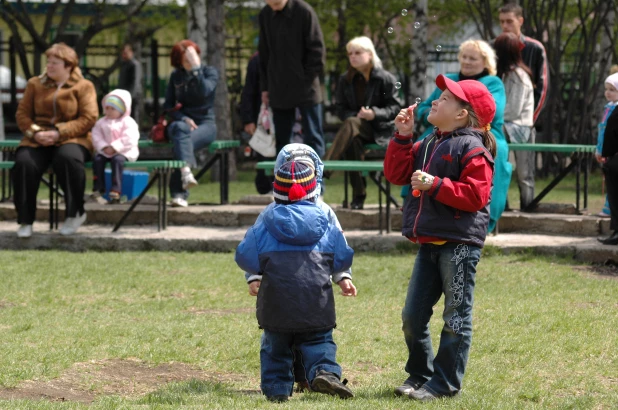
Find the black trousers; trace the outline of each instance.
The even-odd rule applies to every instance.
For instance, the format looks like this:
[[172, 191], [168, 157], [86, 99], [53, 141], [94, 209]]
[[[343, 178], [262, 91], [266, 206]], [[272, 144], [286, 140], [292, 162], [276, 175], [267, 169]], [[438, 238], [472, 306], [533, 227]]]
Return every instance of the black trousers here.
[[[371, 143], [375, 143], [374, 132], [369, 122], [356, 117], [349, 117], [343, 123], [335, 136], [332, 144], [324, 156], [324, 160], [364, 160], [365, 153], [364, 144]], [[362, 177], [360, 172], [349, 172], [350, 183], [353, 189], [353, 198], [366, 196], [366, 179]]]
[[609, 204], [611, 217], [610, 224], [610, 229], [614, 231], [618, 231], [618, 154], [608, 158], [607, 162], [602, 167], [605, 176], [605, 180], [607, 191], [607, 196]]
[[37, 195], [42, 175], [51, 167], [64, 193], [66, 212], [66, 217], [75, 217], [84, 213], [84, 195], [86, 182], [85, 169], [85, 162], [89, 161], [91, 157], [90, 152], [83, 146], [71, 143], [58, 146], [31, 148], [33, 147], [21, 147], [17, 150], [13, 170], [14, 196], [14, 203], [18, 216], [18, 224], [33, 224], [36, 215]]
[[105, 193], [106, 189], [105, 178], [105, 169], [107, 162], [111, 162], [111, 186], [110, 190], [122, 194], [122, 180], [125, 160], [128, 160], [123, 155], [117, 154], [110, 158], [100, 154], [96, 154], [93, 161], [93, 192]]

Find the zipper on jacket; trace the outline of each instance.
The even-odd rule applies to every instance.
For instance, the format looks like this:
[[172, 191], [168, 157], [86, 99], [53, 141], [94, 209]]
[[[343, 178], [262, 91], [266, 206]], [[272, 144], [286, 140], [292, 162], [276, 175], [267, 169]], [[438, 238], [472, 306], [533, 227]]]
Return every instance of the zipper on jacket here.
[[[421, 195], [419, 198], [420, 202], [413, 228], [413, 233], [415, 237], [418, 237], [417, 231], [417, 227], [420, 216], [422, 210], [425, 191], [421, 191]], [[434, 155], [438, 148], [442, 143], [446, 141], [446, 139], [441, 141], [437, 140], [434, 144], [434, 146], [428, 162], [422, 171], [426, 172], [429, 168]], [[451, 136], [446, 137], [451, 139]]]

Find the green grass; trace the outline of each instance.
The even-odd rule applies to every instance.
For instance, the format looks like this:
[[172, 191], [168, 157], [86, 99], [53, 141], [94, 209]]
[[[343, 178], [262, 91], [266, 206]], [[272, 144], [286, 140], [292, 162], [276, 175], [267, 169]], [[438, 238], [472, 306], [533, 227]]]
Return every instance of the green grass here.
[[[201, 178], [199, 185], [191, 190], [190, 203], [219, 203], [219, 183], [211, 181], [210, 174], [208, 173]], [[231, 203], [236, 202], [246, 195], [257, 194], [254, 183], [255, 171], [239, 170], [237, 174], [237, 180], [230, 182], [230, 190], [229, 195]], [[562, 181], [544, 198], [542, 202], [575, 204], [575, 191], [576, 183], [574, 175], [569, 175]], [[592, 213], [597, 213], [602, 209], [605, 199], [602, 193], [602, 176], [598, 170], [591, 175], [589, 185], [589, 199], [588, 210]], [[326, 183], [325, 201], [330, 204], [342, 204], [344, 197], [344, 188], [343, 173], [337, 172]], [[510, 206], [516, 210], [519, 206], [519, 194], [516, 179], [512, 179], [508, 194]], [[378, 204], [378, 190], [374, 183], [368, 180], [366, 204]], [[553, 178], [537, 178], [535, 194], [537, 194], [549, 184]], [[39, 199], [47, 199], [49, 194], [46, 186], [42, 183], [39, 192]], [[91, 170], [87, 170], [87, 193], [91, 192], [92, 187], [91, 180]], [[392, 186], [392, 193], [396, 198], [400, 198], [400, 187]], [[150, 195], [157, 196], [156, 183], [154, 188], [149, 191]], [[579, 205], [583, 207], [583, 194]], [[351, 201], [352, 190], [350, 186], [349, 193]]]
[[[136, 408], [197, 408], [246, 409], [275, 407], [259, 394], [259, 330], [252, 310], [256, 300], [248, 295], [247, 288], [231, 254], [173, 253], [111, 253], [17, 252], [1, 251], [2, 281], [0, 285], [0, 386], [19, 387], [29, 380], [46, 385], [90, 363], [105, 360], [142, 361], [152, 366], [180, 363], [207, 376], [172, 382], [146, 394], [131, 394], [129, 387], [112, 394], [103, 394], [110, 381], [98, 380], [94, 370], [77, 378], [82, 390], [98, 395], [92, 405], [41, 400], [0, 401], [1, 409]], [[512, 409], [618, 409], [618, 310], [616, 277], [603, 276], [565, 260], [551, 260], [527, 254], [501, 256], [489, 247], [478, 267], [474, 314], [474, 337], [462, 396], [423, 405], [392, 397], [392, 389], [405, 379], [404, 366], [406, 351], [402, 336], [400, 314], [414, 257], [413, 253], [357, 254], [353, 268], [359, 295], [355, 298], [337, 297], [338, 326], [334, 334], [339, 347], [338, 358], [357, 398], [344, 402], [317, 394], [296, 394], [289, 403], [275, 408], [314, 409], [397, 409], [401, 408]], [[431, 324], [435, 344], [438, 340], [442, 305], [440, 301]]]

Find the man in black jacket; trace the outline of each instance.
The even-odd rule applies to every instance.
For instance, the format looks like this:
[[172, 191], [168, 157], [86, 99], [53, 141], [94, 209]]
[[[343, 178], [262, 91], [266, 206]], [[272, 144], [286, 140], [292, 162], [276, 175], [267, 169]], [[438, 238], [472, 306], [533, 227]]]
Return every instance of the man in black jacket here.
[[[499, 21], [503, 33], [508, 32], [515, 34], [524, 46], [521, 52], [523, 61], [530, 69], [533, 75], [532, 80], [534, 87], [534, 108], [533, 119], [535, 124], [546, 103], [549, 90], [549, 68], [545, 48], [541, 42], [533, 38], [523, 35], [521, 30], [524, 20], [522, 7], [514, 3], [507, 3], [499, 9]], [[536, 151], [515, 151], [518, 182], [520, 187], [524, 186], [525, 190], [520, 189], [520, 204], [521, 210], [525, 210], [534, 198], [536, 162]], [[536, 137], [536, 130], [533, 126], [528, 143], [535, 143]]]
[[323, 71], [325, 58], [325, 47], [322, 33], [317, 16], [312, 7], [302, 0], [266, 0], [267, 5], [261, 11], [259, 15], [260, 32], [259, 37], [260, 71], [260, 84], [262, 92], [262, 102], [272, 107], [275, 130], [277, 152], [290, 142], [295, 118], [295, 107], [301, 111], [304, 143], [313, 148], [322, 157], [325, 150], [322, 123], [322, 96], [319, 78]]
[[140, 63], [135, 59], [134, 54], [133, 47], [128, 43], [124, 45], [122, 53], [122, 60], [120, 68], [118, 84], [118, 88], [126, 90], [130, 93], [132, 98], [131, 117], [139, 124], [139, 103], [142, 93], [142, 73]]

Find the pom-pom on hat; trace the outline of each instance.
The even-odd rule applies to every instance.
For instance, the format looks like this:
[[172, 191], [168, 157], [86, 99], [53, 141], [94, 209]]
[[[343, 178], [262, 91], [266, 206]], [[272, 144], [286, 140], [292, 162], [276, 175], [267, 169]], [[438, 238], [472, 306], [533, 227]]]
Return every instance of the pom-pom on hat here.
[[111, 95], [106, 98], [105, 102], [105, 106], [109, 106], [120, 112], [121, 114], [125, 114], [126, 108], [125, 104], [123, 100], [117, 96]]
[[494, 117], [496, 110], [496, 106], [495, 99], [484, 84], [476, 80], [464, 80], [456, 82], [440, 74], [436, 79], [436, 84], [441, 91], [447, 89], [458, 98], [470, 104], [476, 115], [480, 123], [478, 127], [482, 129], [490, 125]]
[[273, 194], [276, 203], [283, 204], [289, 204], [303, 200], [313, 200], [315, 197], [315, 192], [317, 185], [314, 169], [305, 163], [300, 161], [292, 160], [283, 164], [277, 171], [273, 185]]

